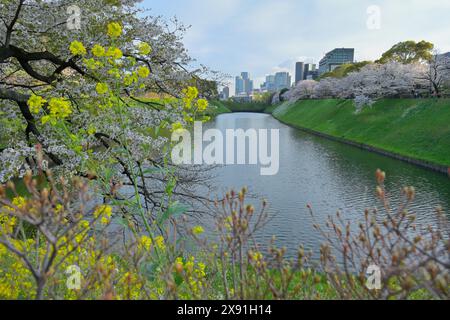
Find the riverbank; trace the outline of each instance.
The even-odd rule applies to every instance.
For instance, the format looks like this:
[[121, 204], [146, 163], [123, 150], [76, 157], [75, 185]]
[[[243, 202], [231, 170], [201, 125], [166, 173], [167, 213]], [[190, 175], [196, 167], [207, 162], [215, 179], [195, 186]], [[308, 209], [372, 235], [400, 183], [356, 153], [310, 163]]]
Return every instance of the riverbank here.
[[325, 100], [302, 100], [295, 103], [287, 102], [277, 107], [272, 113], [275, 118], [284, 123], [305, 131], [405, 161], [440, 172], [450, 174], [450, 99], [383, 99], [378, 101], [371, 107], [367, 107], [361, 112], [355, 115], [355, 108], [352, 100], [327, 99]]
[[216, 107], [215, 112], [216, 115], [223, 113], [236, 112], [245, 112], [266, 113], [271, 113], [278, 106], [271, 106], [266, 103], [262, 102], [252, 102], [240, 103], [232, 101], [211, 101], [211, 105]]

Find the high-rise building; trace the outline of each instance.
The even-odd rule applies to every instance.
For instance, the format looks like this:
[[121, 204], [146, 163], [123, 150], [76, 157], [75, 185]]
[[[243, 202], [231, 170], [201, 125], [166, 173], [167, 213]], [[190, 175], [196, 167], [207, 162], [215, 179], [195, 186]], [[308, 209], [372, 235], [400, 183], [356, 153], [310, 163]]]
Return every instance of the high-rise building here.
[[244, 92], [244, 81], [241, 76], [236, 76], [235, 81], [235, 95], [238, 95]]
[[253, 89], [253, 82], [250, 78], [250, 74], [247, 72], [243, 72], [242, 71], [241, 76], [244, 82], [244, 88], [243, 92], [244, 92], [249, 95], [252, 93]]
[[311, 63], [297, 62], [296, 65], [296, 73], [295, 82], [296, 84], [301, 81], [306, 80], [312, 80], [317, 79], [318, 75], [318, 71], [316, 68], [316, 64]]
[[253, 80], [250, 79], [250, 74], [247, 72], [242, 72], [241, 75], [236, 77], [235, 96], [239, 95], [243, 93], [249, 95], [252, 93], [253, 89]]
[[261, 89], [262, 91], [266, 91], [271, 92], [276, 91], [275, 84], [275, 76], [273, 75], [267, 75], [265, 79], [265, 82], [261, 85]]
[[277, 72], [275, 75], [275, 90], [280, 90], [291, 87], [291, 77], [289, 73], [287, 72]]
[[346, 63], [354, 63], [354, 48], [336, 48], [326, 54], [324, 58], [319, 62], [319, 74], [321, 75], [325, 73], [330, 72], [337, 68], [339, 66]]
[[296, 62], [296, 68], [295, 79], [295, 83], [297, 83], [303, 80], [304, 80], [304, 63], [302, 62]]
[[303, 80], [312, 80], [317, 78], [318, 77], [318, 73], [316, 69], [316, 64], [308, 63], [306, 63], [304, 67], [304, 76]]
[[222, 100], [228, 100], [230, 95], [230, 90], [228, 86], [225, 86], [222, 90], [221, 94], [220, 95]]

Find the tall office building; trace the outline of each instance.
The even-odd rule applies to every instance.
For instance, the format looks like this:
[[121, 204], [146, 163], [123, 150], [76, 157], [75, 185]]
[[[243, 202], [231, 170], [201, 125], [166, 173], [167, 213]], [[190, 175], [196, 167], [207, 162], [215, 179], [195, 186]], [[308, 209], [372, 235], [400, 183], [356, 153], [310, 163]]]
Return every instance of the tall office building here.
[[236, 77], [236, 86], [235, 93], [236, 95], [245, 94], [249, 95], [252, 93], [253, 89], [253, 80], [250, 79], [250, 74], [247, 72], [242, 72], [241, 75]]
[[310, 72], [314, 72], [316, 69], [316, 65], [311, 63], [306, 63], [304, 66], [304, 78], [302, 79], [306, 80], [307, 77]]
[[296, 84], [301, 81], [306, 80], [312, 80], [317, 79], [318, 75], [318, 70], [316, 70], [316, 64], [311, 63], [297, 62], [296, 65], [296, 71], [295, 84]]
[[228, 99], [230, 95], [230, 91], [228, 86], [225, 86], [222, 90], [221, 97], [223, 100], [227, 100]]
[[275, 76], [273, 75], [267, 75], [265, 79], [265, 82], [261, 85], [261, 89], [262, 91], [266, 91], [271, 92], [276, 91], [275, 84]]
[[325, 73], [330, 72], [337, 68], [339, 66], [346, 63], [354, 63], [354, 48], [336, 48], [326, 54], [324, 58], [319, 62], [319, 74], [321, 75]]
[[275, 90], [280, 90], [291, 87], [291, 77], [288, 72], [279, 72], [275, 74]]
[[301, 81], [304, 80], [304, 63], [302, 62], [296, 62], [296, 66], [295, 81], [296, 84]]
[[235, 81], [235, 95], [238, 95], [244, 92], [244, 81], [241, 76], [236, 76]]
[[250, 74], [247, 72], [242, 72], [241, 74], [241, 78], [242, 78], [244, 83], [244, 87], [243, 92], [244, 92], [249, 95], [252, 93], [253, 89], [253, 82], [250, 78]]

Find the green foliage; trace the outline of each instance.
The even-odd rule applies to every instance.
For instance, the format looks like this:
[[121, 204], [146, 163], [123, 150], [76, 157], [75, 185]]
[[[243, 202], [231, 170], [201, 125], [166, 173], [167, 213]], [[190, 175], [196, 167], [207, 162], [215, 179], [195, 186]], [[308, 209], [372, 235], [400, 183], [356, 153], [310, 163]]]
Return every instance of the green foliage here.
[[272, 92], [265, 92], [263, 93], [256, 93], [253, 98], [253, 100], [254, 102], [270, 104], [274, 95], [274, 93]]
[[223, 103], [222, 101], [214, 100], [211, 102], [210, 103], [210, 107], [207, 109], [206, 114], [206, 115], [214, 117], [220, 114], [227, 113], [231, 113], [231, 110], [226, 107]]
[[226, 101], [222, 101], [223, 105], [233, 112], [257, 112], [262, 113], [269, 106], [271, 106], [267, 103], [263, 102], [242, 102]]
[[393, 61], [399, 62], [404, 64], [408, 64], [416, 62], [425, 61], [430, 61], [432, 58], [432, 51], [434, 48], [434, 44], [423, 40], [419, 42], [411, 41], [399, 42], [390, 49], [384, 53], [377, 63], [385, 63]]
[[195, 78], [190, 81], [191, 85], [197, 88], [201, 96], [202, 96], [208, 99], [216, 99], [218, 96], [218, 86], [216, 81], [208, 80], [199, 78]]
[[364, 61], [360, 62], [343, 64], [332, 71], [324, 74], [319, 78], [321, 79], [329, 77], [338, 78], [342, 78], [346, 77], [349, 73], [353, 72], [357, 72], [363, 67], [367, 65], [373, 63], [370, 61]]
[[377, 147], [389, 151], [438, 164], [450, 166], [450, 112], [450, 99], [435, 100], [431, 99], [383, 99], [376, 102], [371, 108], [367, 108], [358, 114], [354, 114], [353, 100], [326, 99], [328, 100], [303, 100], [291, 105], [283, 104], [273, 114], [276, 118], [288, 124], [298, 127], [305, 128]]

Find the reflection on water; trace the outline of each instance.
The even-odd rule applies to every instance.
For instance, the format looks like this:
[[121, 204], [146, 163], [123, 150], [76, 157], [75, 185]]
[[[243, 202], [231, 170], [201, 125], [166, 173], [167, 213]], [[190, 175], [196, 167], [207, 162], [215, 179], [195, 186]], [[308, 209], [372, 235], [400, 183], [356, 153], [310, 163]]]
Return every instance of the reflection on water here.
[[[338, 209], [344, 214], [345, 219], [356, 221], [362, 217], [365, 208], [381, 206], [374, 195], [376, 185], [374, 173], [378, 167], [387, 172], [386, 186], [393, 205], [401, 199], [401, 187], [406, 186], [414, 186], [418, 192], [415, 203], [411, 208], [417, 215], [418, 224], [434, 224], [434, 208], [441, 205], [447, 213], [450, 206], [450, 179], [444, 175], [432, 172], [403, 162], [339, 143], [311, 135], [284, 125], [269, 115], [249, 113], [236, 113], [217, 116], [215, 121], [205, 126], [204, 130], [214, 127], [221, 130], [239, 128], [271, 129], [275, 128], [280, 129], [280, 169], [276, 176], [260, 176], [259, 166], [243, 165], [222, 166], [215, 170], [216, 195], [222, 195], [232, 187], [237, 190], [244, 186], [248, 186], [250, 191], [261, 199], [266, 198], [270, 205], [270, 211], [273, 215], [272, 220], [258, 236], [260, 242], [267, 243], [274, 234], [277, 239], [277, 245], [285, 246], [293, 253], [299, 244], [317, 252], [322, 239], [313, 229], [311, 217], [305, 205], [310, 203], [319, 222], [324, 222], [328, 215], [334, 215]], [[259, 201], [253, 200], [254, 205], [258, 207]]]

